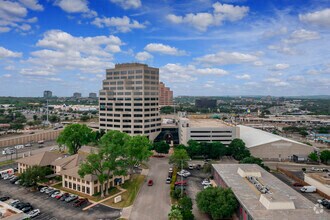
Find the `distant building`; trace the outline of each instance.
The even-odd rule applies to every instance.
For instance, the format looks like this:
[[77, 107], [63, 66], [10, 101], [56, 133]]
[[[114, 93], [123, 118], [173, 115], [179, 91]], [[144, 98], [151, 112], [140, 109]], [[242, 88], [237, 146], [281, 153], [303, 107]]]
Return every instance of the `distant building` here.
[[73, 95], [74, 98], [81, 98], [82, 96], [82, 94], [77, 92], [76, 91]]
[[195, 100], [195, 106], [198, 108], [216, 108], [217, 104], [217, 100], [213, 99], [205, 98], [200, 98]]
[[89, 93], [89, 98], [97, 98], [97, 94], [95, 93]]
[[162, 106], [169, 106], [173, 105], [173, 90], [172, 92], [168, 86], [167, 88], [163, 82], [160, 82], [159, 87], [159, 105]]
[[46, 90], [45, 92], [44, 90], [43, 97], [46, 98], [51, 98], [52, 96], [52, 91], [50, 91]]
[[321, 208], [315, 206], [315, 201], [314, 203], [309, 200], [300, 193], [274, 176], [256, 164], [212, 164], [212, 175], [216, 184], [222, 188], [231, 188], [239, 204], [236, 214], [238, 219], [251, 220], [249, 219], [258, 220], [281, 220], [288, 219], [292, 220], [313, 219], [330, 219], [326, 216], [330, 215], [325, 210], [320, 211]]
[[114, 69], [106, 69], [106, 78], [103, 82], [102, 90], [100, 90], [99, 99], [99, 121], [101, 130], [116, 130], [127, 133], [131, 135], [146, 135], [151, 141], [160, 133], [161, 127], [161, 121], [159, 109], [159, 69], [157, 68], [149, 67], [148, 65], [136, 63], [126, 63], [124, 64], [116, 64]]
[[226, 145], [230, 144], [232, 140], [238, 137], [239, 132], [236, 126], [233, 126], [218, 119], [200, 119], [180, 117], [179, 122], [179, 136], [180, 144], [187, 145], [188, 140], [194, 140], [200, 142], [220, 142]]
[[261, 158], [267, 160], [276, 160], [281, 161], [293, 159], [293, 155], [298, 155], [296, 154], [305, 155], [309, 155], [315, 149], [311, 146], [307, 145], [300, 142], [296, 141], [273, 134], [265, 131], [242, 125], [238, 125], [240, 134], [240, 139], [242, 139], [253, 156]]

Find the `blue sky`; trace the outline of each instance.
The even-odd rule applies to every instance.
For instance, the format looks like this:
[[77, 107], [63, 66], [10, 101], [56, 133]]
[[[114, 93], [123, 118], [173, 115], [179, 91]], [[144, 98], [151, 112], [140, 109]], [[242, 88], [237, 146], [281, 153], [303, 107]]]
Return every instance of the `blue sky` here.
[[277, 96], [296, 95], [330, 95], [330, 0], [224, 0], [220, 1], [200, 0], [73, 0], [0, 0], [0, 96], [41, 96], [43, 91], [48, 89], [58, 96], [70, 96], [77, 91], [87, 96], [89, 92], [98, 92], [105, 77], [105, 69], [113, 67], [115, 63], [130, 62], [141, 62], [160, 69], [160, 79], [173, 90], [175, 95], [273, 95]]

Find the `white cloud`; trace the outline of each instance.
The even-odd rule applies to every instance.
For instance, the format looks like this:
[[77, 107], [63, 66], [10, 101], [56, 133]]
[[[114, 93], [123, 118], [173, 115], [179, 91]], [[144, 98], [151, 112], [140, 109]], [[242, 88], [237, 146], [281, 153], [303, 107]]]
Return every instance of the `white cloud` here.
[[205, 88], [213, 88], [215, 86], [212, 84], [207, 83], [202, 86]]
[[132, 21], [129, 17], [125, 16], [123, 17], [113, 17], [107, 18], [109, 17], [98, 18], [100, 17], [95, 18], [92, 24], [96, 25], [98, 27], [106, 27], [115, 28], [117, 31], [122, 32], [128, 32], [132, 30], [133, 29], [142, 29], [146, 28], [146, 24], [148, 23], [140, 23], [137, 21], [132, 19]]
[[136, 54], [135, 58], [140, 61], [145, 61], [153, 58], [153, 56], [149, 53], [145, 51], [141, 52], [140, 52]]
[[248, 74], [242, 74], [244, 75], [239, 75], [235, 76], [235, 78], [240, 79], [247, 80], [251, 79], [251, 76]]
[[83, 13], [85, 17], [93, 17], [97, 16], [97, 13], [94, 11], [89, 9], [87, 0], [59, 0], [55, 1], [54, 5], [58, 6], [64, 11], [68, 13]]
[[284, 64], [277, 64], [273, 67], [269, 69], [275, 71], [284, 70], [290, 67], [290, 65], [288, 64], [282, 63]]
[[264, 80], [263, 81], [271, 84], [277, 87], [283, 87], [291, 85], [287, 82], [280, 80], [282, 79], [274, 78], [267, 78]]
[[213, 54], [209, 54], [202, 57], [196, 58], [197, 61], [204, 64], [217, 65], [236, 64], [245, 63], [254, 62], [258, 60], [258, 57], [250, 54], [246, 54], [237, 52], [218, 52], [220, 53]]
[[169, 63], [164, 66], [160, 68], [160, 75], [162, 79], [170, 82], [181, 83], [185, 83], [194, 81], [198, 80], [196, 76], [207, 75], [223, 76], [229, 74], [228, 72], [222, 69], [216, 68], [197, 68], [193, 65], [185, 65]]
[[131, 8], [135, 9], [141, 7], [141, 5], [142, 5], [140, 0], [111, 0], [109, 1], [118, 5], [124, 9], [126, 10], [127, 9], [133, 9]]
[[313, 12], [311, 13], [303, 14], [299, 14], [299, 19], [303, 22], [304, 22], [321, 26], [326, 27], [330, 27], [330, 8], [327, 8], [322, 10]]
[[284, 40], [284, 43], [299, 43], [311, 40], [315, 40], [320, 38], [319, 33], [314, 31], [309, 31], [304, 29], [300, 29], [293, 32], [292, 33], [289, 38], [289, 39]]
[[0, 46], [0, 56], [1, 60], [3, 58], [17, 58], [22, 56], [22, 53], [16, 52], [14, 52], [5, 48]]
[[290, 55], [293, 55], [297, 53], [296, 50], [286, 45], [270, 45], [269, 44], [268, 49], [273, 50], [274, 50], [279, 53]]
[[11, 78], [13, 76], [10, 74], [5, 74], [1, 76], [4, 78]]
[[265, 64], [261, 61], [255, 61], [253, 64], [253, 65], [258, 66], [263, 66]]
[[60, 71], [71, 70], [87, 73], [102, 73], [107, 68], [114, 64], [110, 62], [113, 58], [113, 53], [119, 52], [122, 44], [121, 40], [119, 38], [112, 35], [108, 36], [82, 37], [75, 37], [68, 33], [58, 30], [52, 30], [45, 33], [42, 38], [37, 42], [36, 46], [43, 48], [43, 49], [31, 52], [31, 57], [25, 62], [33, 66], [31, 67], [22, 69], [20, 74], [31, 75], [38, 75], [42, 76], [49, 75], [53, 75]]
[[301, 82], [305, 80], [304, 76], [299, 75], [295, 75], [290, 77], [289, 76], [289, 80]]
[[277, 29], [276, 30], [272, 29], [264, 32], [263, 35], [264, 38], [269, 38], [280, 35], [286, 34], [288, 30], [287, 29], [286, 27], [282, 27]]
[[174, 47], [168, 46], [170, 45], [166, 45], [159, 43], [151, 43], [147, 45], [146, 45], [144, 49], [145, 50], [149, 52], [153, 52], [163, 54], [173, 55], [178, 56], [182, 56], [187, 54], [184, 50], [180, 50]]
[[19, 2], [20, 2], [26, 7], [32, 10], [41, 11], [45, 10], [44, 9], [42, 5], [40, 4], [39, 4], [38, 0], [19, 0]]
[[241, 6], [237, 6], [226, 4], [222, 4], [217, 2], [213, 4], [213, 13], [195, 13], [197, 14], [190, 13], [183, 16], [179, 16], [172, 14], [167, 15], [167, 19], [171, 22], [175, 24], [180, 24], [185, 23], [192, 26], [200, 31], [206, 31], [209, 26], [217, 26], [221, 25], [225, 21], [229, 21], [234, 22], [243, 19], [247, 14], [249, 10], [249, 7]]
[[330, 74], [330, 64], [325, 64], [327, 65], [323, 65], [315, 69], [311, 69], [306, 72], [311, 75], [326, 74]]

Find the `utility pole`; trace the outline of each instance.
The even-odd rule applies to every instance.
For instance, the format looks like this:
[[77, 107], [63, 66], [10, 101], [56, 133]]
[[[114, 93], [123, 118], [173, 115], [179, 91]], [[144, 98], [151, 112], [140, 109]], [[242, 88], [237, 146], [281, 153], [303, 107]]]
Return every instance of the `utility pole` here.
[[49, 125], [49, 115], [48, 102], [48, 98], [47, 101], [47, 115], [46, 113], [47, 117], [47, 125]]

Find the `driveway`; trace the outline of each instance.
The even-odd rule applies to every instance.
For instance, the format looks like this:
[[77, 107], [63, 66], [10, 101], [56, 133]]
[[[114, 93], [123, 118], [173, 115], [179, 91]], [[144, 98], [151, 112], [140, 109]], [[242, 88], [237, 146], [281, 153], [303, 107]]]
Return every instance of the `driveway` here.
[[72, 203], [68, 203], [57, 200], [53, 198], [49, 198], [46, 194], [38, 192], [32, 192], [21, 186], [16, 185], [12, 184], [8, 181], [4, 180], [0, 180], [0, 196], [8, 196], [12, 199], [17, 199], [23, 202], [29, 202], [36, 209], [40, 209], [41, 215], [34, 219], [50, 220], [51, 219], [55, 220], [57, 219], [90, 220], [102, 219], [113, 220], [117, 219], [120, 215], [121, 210], [117, 209], [113, 209], [109, 207], [102, 205], [98, 205], [91, 208], [85, 211], [81, 210], [89, 204], [87, 204], [78, 208], [72, 206]]
[[[130, 220], [167, 220], [170, 209], [170, 185], [165, 182], [168, 175], [169, 166], [167, 157], [163, 158], [155, 158], [151, 157], [148, 164], [149, 168], [149, 172], [145, 182], [142, 187], [133, 205], [132, 211], [130, 216]], [[148, 186], [147, 181], [151, 178], [154, 182], [154, 186]]]

